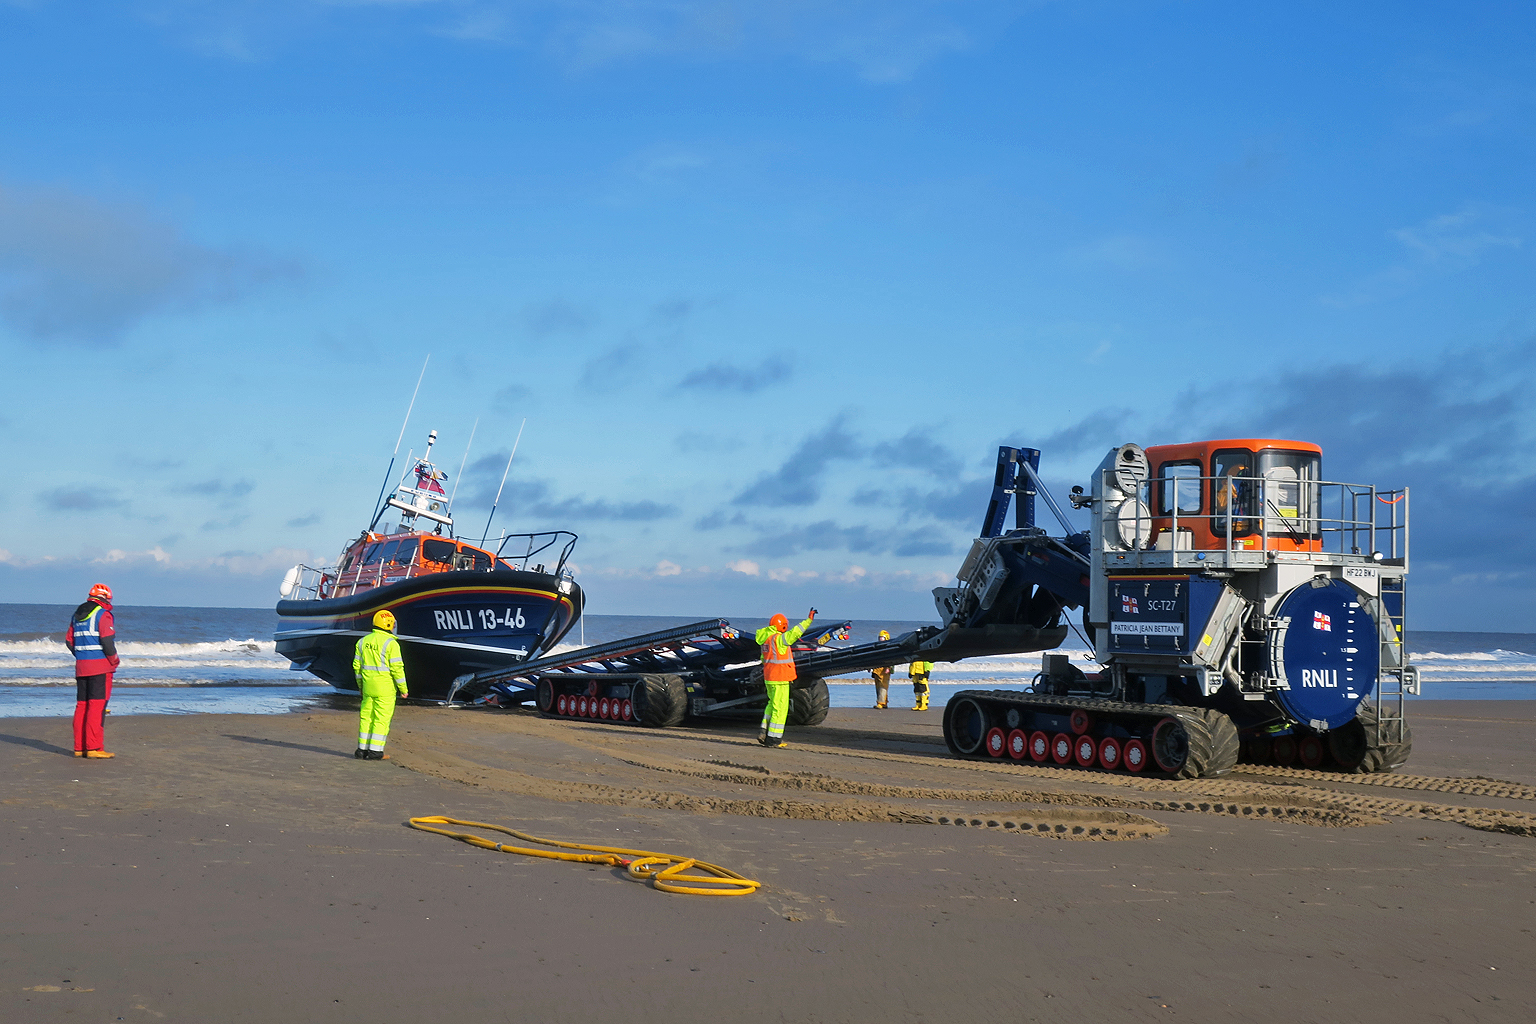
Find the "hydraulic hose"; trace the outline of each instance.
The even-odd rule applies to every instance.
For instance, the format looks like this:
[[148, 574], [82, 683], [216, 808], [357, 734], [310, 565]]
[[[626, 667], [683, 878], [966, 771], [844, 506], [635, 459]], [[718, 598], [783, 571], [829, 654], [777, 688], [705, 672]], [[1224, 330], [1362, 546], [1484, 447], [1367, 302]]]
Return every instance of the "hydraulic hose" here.
[[[761, 884], [726, 868], [699, 860], [640, 850], [572, 843], [538, 837], [500, 825], [455, 819], [440, 815], [409, 818], [408, 827], [449, 837], [487, 850], [571, 862], [623, 866], [631, 878], [650, 882], [654, 888], [670, 893], [723, 896], [747, 895], [756, 891]], [[433, 827], [437, 825], [455, 825], [500, 832], [524, 841], [567, 850], [592, 851], [584, 853], [569, 853], [500, 844], [480, 836]], [[706, 875], [685, 873], [695, 868], [711, 873]]]

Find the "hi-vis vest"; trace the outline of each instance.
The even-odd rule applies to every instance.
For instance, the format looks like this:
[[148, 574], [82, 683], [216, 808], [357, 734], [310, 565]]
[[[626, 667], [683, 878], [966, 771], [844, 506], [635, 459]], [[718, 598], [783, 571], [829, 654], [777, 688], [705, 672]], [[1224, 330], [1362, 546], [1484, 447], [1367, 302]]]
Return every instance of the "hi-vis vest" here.
[[797, 674], [791, 645], [785, 641], [783, 633], [773, 633], [761, 646], [761, 653], [765, 682], [787, 682], [796, 680]]
[[101, 626], [104, 610], [102, 606], [93, 603], [90, 611], [83, 618], [73, 620], [71, 624], [71, 640], [76, 661], [76, 675], [81, 677], [113, 672], [113, 667], [105, 652], [101, 640]]

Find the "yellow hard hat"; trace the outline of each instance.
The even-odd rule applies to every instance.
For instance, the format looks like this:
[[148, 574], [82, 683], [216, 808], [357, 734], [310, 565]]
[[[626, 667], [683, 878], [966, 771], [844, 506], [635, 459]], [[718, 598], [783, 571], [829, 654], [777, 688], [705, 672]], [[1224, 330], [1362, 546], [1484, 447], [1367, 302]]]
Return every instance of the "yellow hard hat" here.
[[891, 639], [889, 631], [885, 630], [881, 630], [877, 638], [881, 641], [887, 641]]
[[396, 619], [393, 613], [387, 609], [376, 612], [372, 619], [373, 626], [391, 632], [395, 631], [396, 623]]

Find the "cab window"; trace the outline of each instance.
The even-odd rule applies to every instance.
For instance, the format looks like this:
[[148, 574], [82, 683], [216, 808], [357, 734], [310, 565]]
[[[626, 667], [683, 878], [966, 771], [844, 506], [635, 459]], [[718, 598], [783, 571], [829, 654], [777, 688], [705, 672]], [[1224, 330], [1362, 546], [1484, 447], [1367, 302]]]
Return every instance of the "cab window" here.
[[491, 569], [492, 565], [492, 558], [488, 553], [481, 550], [468, 547], [465, 547], [464, 553], [472, 558], [472, 569], [479, 571], [483, 571]]
[[1258, 474], [1263, 478], [1261, 499], [1268, 533], [1316, 536], [1318, 531], [1317, 512], [1320, 501], [1320, 457], [1315, 453], [1268, 449], [1258, 454]]
[[393, 542], [376, 542], [369, 545], [365, 551], [360, 563], [364, 565], [369, 565], [377, 563], [381, 560], [381, 555], [384, 549], [390, 546]]
[[1162, 464], [1159, 469], [1160, 490], [1159, 514], [1165, 516], [1172, 515], [1176, 506], [1179, 515], [1198, 514], [1201, 510], [1201, 484], [1202, 466], [1199, 460]]
[[1234, 536], [1252, 533], [1253, 527], [1248, 517], [1254, 514], [1255, 494], [1255, 454], [1249, 451], [1238, 449], [1220, 450], [1213, 455], [1211, 474], [1212, 531], [1218, 535], [1225, 535], [1229, 529]]

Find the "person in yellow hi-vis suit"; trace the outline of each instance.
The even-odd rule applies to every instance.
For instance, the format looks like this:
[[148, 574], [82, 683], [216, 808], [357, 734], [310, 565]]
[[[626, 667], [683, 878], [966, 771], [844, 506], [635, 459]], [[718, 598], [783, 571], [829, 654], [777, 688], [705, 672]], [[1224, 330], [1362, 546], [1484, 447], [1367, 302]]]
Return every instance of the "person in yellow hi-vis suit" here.
[[400, 644], [393, 634], [396, 624], [394, 613], [382, 609], [373, 616], [373, 630], [356, 643], [353, 668], [361, 698], [358, 747], [354, 754], [357, 759], [380, 760], [388, 757], [383, 752], [395, 707], [396, 693], [401, 698], [409, 697]]
[[929, 681], [933, 663], [924, 661], [912, 661], [909, 666], [909, 678], [912, 682], [914, 693], [914, 711], [928, 711], [929, 695]]
[[756, 631], [756, 640], [760, 646], [768, 702], [764, 712], [758, 741], [767, 747], [787, 747], [783, 734], [788, 712], [790, 684], [797, 678], [792, 646], [811, 624], [816, 614], [816, 609], [812, 608], [807, 618], [791, 629], [785, 616], [781, 613], [773, 615], [769, 625]]

